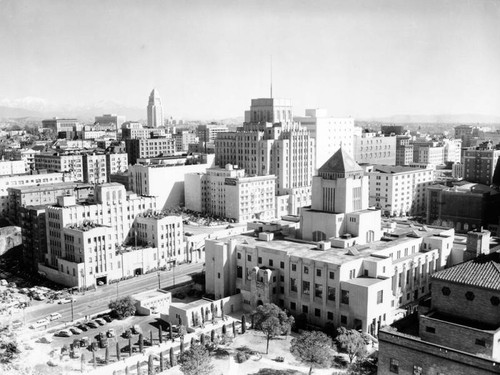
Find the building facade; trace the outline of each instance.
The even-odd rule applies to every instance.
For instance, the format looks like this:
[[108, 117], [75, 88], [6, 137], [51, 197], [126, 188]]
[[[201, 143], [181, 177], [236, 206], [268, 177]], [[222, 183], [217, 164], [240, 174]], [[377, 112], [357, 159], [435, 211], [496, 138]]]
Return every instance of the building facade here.
[[117, 134], [121, 132], [121, 128], [122, 124], [126, 121], [126, 117], [121, 115], [113, 114], [104, 114], [100, 116], [95, 116], [95, 123], [102, 125], [111, 124], [113, 124], [116, 132]]
[[396, 135], [396, 165], [401, 166], [406, 166], [413, 163], [413, 145], [410, 143], [411, 137], [406, 135]]
[[[298, 215], [300, 208], [310, 204], [312, 179], [314, 167], [314, 140], [310, 135], [307, 129], [296, 123], [288, 121], [293, 118], [290, 101], [278, 99], [252, 99], [250, 111], [245, 115], [253, 122], [247, 122], [235, 132], [219, 134], [215, 142], [216, 164], [222, 168], [229, 163], [245, 170], [248, 175], [276, 175], [277, 212], [275, 216], [279, 217], [289, 214]], [[275, 122], [265, 122], [270, 120]]]
[[26, 173], [26, 165], [24, 161], [22, 160], [0, 160], [0, 176], [13, 175], [18, 174], [22, 174]]
[[383, 135], [371, 132], [365, 132], [360, 135], [354, 135], [354, 160], [358, 163], [368, 163], [390, 165], [396, 165], [396, 136], [383, 136]]
[[354, 154], [354, 119], [350, 118], [341, 118], [329, 117], [325, 109], [306, 109], [304, 117], [293, 118], [309, 131], [310, 135], [315, 141], [315, 168], [314, 173], [341, 147], [350, 154]]
[[127, 139], [125, 140], [129, 163], [133, 165], [136, 163], [138, 158], [150, 158], [162, 156], [174, 155], [176, 151], [175, 140], [169, 137], [153, 137], [155, 138], [135, 139]]
[[408, 167], [375, 165], [366, 169], [369, 180], [369, 205], [374, 206], [380, 209], [384, 215], [392, 216], [425, 215], [426, 193], [426, 188], [433, 184], [435, 177], [435, 171], [432, 169], [425, 169]]
[[500, 153], [500, 150], [493, 149], [492, 145], [487, 143], [482, 146], [470, 149], [464, 151], [464, 179], [470, 182], [481, 183], [479, 184], [489, 185], [493, 184], [494, 175]]
[[224, 168], [208, 168], [205, 174], [186, 174], [184, 187], [186, 200], [186, 208], [195, 211], [234, 220], [236, 222], [244, 222], [252, 220], [270, 220], [275, 218], [275, 176], [271, 175], [263, 176], [247, 176], [244, 169], [236, 169], [229, 164]]

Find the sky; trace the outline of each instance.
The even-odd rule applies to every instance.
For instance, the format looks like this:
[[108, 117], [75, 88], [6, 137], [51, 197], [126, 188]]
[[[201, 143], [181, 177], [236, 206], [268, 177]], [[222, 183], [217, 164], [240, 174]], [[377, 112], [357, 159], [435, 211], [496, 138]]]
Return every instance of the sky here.
[[471, 114], [500, 115], [500, 0], [272, 0], [182, 0], [77, 0], [0, 0], [0, 104], [18, 104], [26, 101], [41, 102], [59, 109], [69, 105], [90, 106], [102, 102], [115, 102], [127, 106], [145, 108], [152, 88], [159, 89], [166, 115], [179, 118], [200, 119], [240, 116], [248, 109], [252, 98], [269, 97], [271, 62], [272, 58], [273, 96], [292, 99], [295, 115], [302, 115], [305, 108], [328, 108], [330, 115], [370, 118], [402, 114], [423, 115], [450, 114]]

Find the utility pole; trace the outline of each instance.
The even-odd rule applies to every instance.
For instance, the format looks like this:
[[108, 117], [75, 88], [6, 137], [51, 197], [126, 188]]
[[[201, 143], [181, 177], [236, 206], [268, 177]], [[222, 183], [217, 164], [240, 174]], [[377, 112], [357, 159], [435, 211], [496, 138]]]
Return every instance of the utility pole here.
[[74, 299], [72, 296], [71, 301], [71, 319], [73, 323], [74, 320]]
[[116, 284], [116, 299], [118, 299], [119, 295], [119, 285], [118, 287], [119, 282], [119, 280]]

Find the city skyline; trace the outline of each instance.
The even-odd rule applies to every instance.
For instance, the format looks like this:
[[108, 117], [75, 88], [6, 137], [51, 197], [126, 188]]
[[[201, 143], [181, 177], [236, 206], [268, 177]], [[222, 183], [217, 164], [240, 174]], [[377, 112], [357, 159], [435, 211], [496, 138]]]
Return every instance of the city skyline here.
[[306, 108], [326, 107], [331, 115], [362, 118], [404, 115], [477, 114], [499, 116], [500, 88], [500, 27], [497, 21], [500, 14], [500, 3], [491, 1], [322, 1], [310, 3], [300, 1], [248, 2], [152, 1], [145, 5], [136, 1], [77, 2], [47, 1], [4, 1], [0, 2], [0, 44], [4, 53], [0, 66], [3, 84], [0, 88], [0, 105], [11, 106], [30, 102], [33, 108], [59, 110], [103, 104], [103, 111], [113, 103], [123, 107], [143, 108], [148, 94], [155, 86], [161, 93], [166, 115], [190, 119], [241, 117], [251, 98], [269, 97], [271, 55], [273, 62], [273, 96], [292, 99], [294, 114], [300, 116]]

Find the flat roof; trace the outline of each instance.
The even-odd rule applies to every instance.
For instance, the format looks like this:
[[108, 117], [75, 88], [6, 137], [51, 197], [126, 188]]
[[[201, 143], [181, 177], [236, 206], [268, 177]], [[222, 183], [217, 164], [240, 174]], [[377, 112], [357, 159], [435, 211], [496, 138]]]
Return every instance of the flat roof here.
[[[382, 240], [363, 245], [356, 245], [346, 248], [331, 248], [327, 250], [319, 250], [316, 242], [310, 242], [281, 237], [276, 237], [271, 241], [260, 240], [251, 232], [225, 237], [214, 241], [227, 242], [232, 239], [237, 241], [242, 245], [246, 245], [263, 249], [271, 249], [276, 251], [280, 251], [289, 256], [297, 257], [330, 263], [340, 265], [351, 260], [368, 258], [380, 251], [390, 247], [399, 245], [416, 238], [436, 236], [440, 233], [450, 229], [433, 227], [421, 226], [422, 227], [406, 225], [406, 230], [404, 230], [405, 224], [400, 224], [400, 234], [393, 237], [383, 237], [387, 240]], [[381, 258], [377, 256], [373, 256], [374, 261]], [[414, 232], [421, 234], [415, 237]]]
[[363, 277], [359, 277], [345, 281], [347, 283], [360, 286], [369, 286], [377, 284], [384, 281], [386, 279]]
[[169, 292], [163, 292], [158, 290], [154, 290], [152, 291], [148, 291], [142, 292], [132, 295], [132, 298], [138, 301], [141, 301], [162, 296], [166, 296], [171, 293]]

